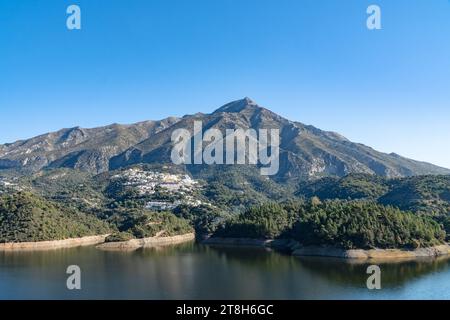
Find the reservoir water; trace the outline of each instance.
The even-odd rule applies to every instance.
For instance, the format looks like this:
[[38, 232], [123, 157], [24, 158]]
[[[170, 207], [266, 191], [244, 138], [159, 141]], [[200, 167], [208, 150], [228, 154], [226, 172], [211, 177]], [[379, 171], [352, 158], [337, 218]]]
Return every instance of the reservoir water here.
[[[366, 286], [368, 263], [352, 263], [343, 260], [327, 258], [300, 258], [262, 249], [246, 248], [217, 248], [189, 243], [172, 247], [141, 249], [133, 252], [103, 251], [91, 247], [87, 247], [38, 252], [0, 252], [0, 299], [450, 299], [450, 259], [427, 259], [416, 261], [380, 264], [382, 290], [368, 290]], [[68, 290], [66, 286], [67, 277], [66, 270], [69, 265], [78, 265], [81, 270], [81, 290]]]

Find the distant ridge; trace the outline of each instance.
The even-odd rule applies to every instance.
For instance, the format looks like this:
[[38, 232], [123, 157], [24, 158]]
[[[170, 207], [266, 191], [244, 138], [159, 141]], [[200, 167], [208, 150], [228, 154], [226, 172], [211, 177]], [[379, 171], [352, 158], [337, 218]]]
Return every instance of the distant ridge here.
[[450, 170], [427, 163], [409, 159], [394, 153], [388, 154], [380, 152], [362, 144], [354, 143], [337, 133], [324, 131], [314, 127], [286, 119], [267, 109], [263, 108], [251, 99], [247, 97], [226, 104], [210, 114], [200, 113], [179, 118], [171, 117], [158, 121], [146, 121], [128, 125], [113, 124], [108, 126], [86, 129], [79, 127], [64, 129], [8, 144], [0, 145], [0, 170], [13, 170], [24, 174], [33, 173], [46, 168], [56, 168], [67, 167], [95, 173], [99, 173], [139, 163], [170, 163], [171, 133], [178, 128], [191, 128], [195, 120], [202, 121], [204, 128], [217, 128], [225, 132], [225, 129], [239, 128], [268, 129], [277, 127], [280, 131], [280, 170], [275, 178], [281, 181], [288, 181], [292, 179], [310, 179], [328, 176], [341, 177], [351, 173], [365, 173], [388, 177], [402, 177], [420, 175], [445, 175], [450, 174]]

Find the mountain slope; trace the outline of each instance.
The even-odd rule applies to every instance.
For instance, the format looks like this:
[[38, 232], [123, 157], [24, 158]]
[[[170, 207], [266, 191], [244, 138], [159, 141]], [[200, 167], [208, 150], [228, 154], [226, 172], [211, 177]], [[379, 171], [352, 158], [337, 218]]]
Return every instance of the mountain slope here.
[[258, 105], [249, 99], [245, 98], [228, 104], [209, 114], [198, 114], [184, 117], [172, 127], [162, 131], [132, 147], [120, 155], [113, 158], [111, 162], [111, 169], [142, 162], [170, 161], [171, 141], [171, 133], [174, 129], [185, 128], [192, 130], [194, 121], [202, 121], [204, 131], [210, 128], [220, 129], [225, 135], [225, 129], [232, 129], [239, 128], [268, 129], [275, 128], [280, 130], [280, 169], [276, 178], [282, 181], [293, 179], [306, 179], [324, 176], [344, 176], [350, 173], [366, 173], [389, 177], [399, 177], [430, 174], [450, 174], [450, 170], [442, 168], [430, 164], [412, 160], [393, 154], [382, 153], [364, 145], [351, 142], [337, 133], [323, 131], [312, 126], [308, 126], [298, 122], [292, 122]]
[[[204, 131], [210, 128], [218, 128], [225, 134], [225, 129], [280, 129], [280, 169], [274, 179], [282, 182], [302, 180], [327, 176], [344, 176], [351, 173], [364, 173], [390, 177], [400, 177], [429, 174], [450, 174], [450, 170], [429, 164], [408, 159], [395, 154], [384, 154], [364, 145], [352, 142], [336, 133], [324, 131], [308, 125], [288, 120], [258, 105], [248, 98], [226, 104], [209, 115], [200, 113], [179, 118], [170, 118], [160, 121], [150, 121], [129, 125], [114, 125], [92, 129], [83, 129], [79, 128], [65, 129], [30, 139], [0, 146], [0, 169], [14, 169], [26, 172], [35, 172], [43, 168], [67, 167], [97, 173], [119, 168], [139, 163], [171, 163], [170, 156], [172, 148], [171, 135], [173, 130], [181, 128], [192, 131], [194, 121], [202, 121]], [[194, 173], [202, 172], [202, 166], [186, 168]]]
[[178, 118], [168, 118], [160, 121], [147, 121], [129, 125], [112, 124], [108, 126], [90, 129], [76, 127], [45, 134], [26, 140], [0, 146], [0, 169], [16, 169], [27, 172], [36, 172], [43, 168], [68, 167], [96, 173], [109, 170], [109, 159], [163, 129], [177, 122]]
[[70, 208], [65, 208], [56, 203], [52, 202], [28, 192], [20, 192], [12, 194], [0, 196], [0, 242], [18, 242], [37, 241], [56, 240], [109, 233], [111, 230], [108, 224], [98, 219], [94, 216], [86, 214]]
[[379, 204], [395, 206], [405, 211], [420, 212], [432, 215], [450, 215], [450, 176], [428, 175], [400, 178], [389, 179], [378, 176], [366, 174], [351, 174], [342, 178], [328, 177], [305, 183], [300, 183], [295, 194], [305, 198], [318, 197], [322, 200], [364, 200], [377, 201]]

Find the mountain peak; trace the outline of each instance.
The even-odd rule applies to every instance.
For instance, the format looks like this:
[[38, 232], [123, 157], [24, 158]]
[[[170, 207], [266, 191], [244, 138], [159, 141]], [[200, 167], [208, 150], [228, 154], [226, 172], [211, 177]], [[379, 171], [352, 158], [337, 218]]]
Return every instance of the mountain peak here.
[[216, 113], [225, 112], [238, 113], [246, 109], [253, 107], [259, 107], [256, 102], [254, 102], [251, 98], [247, 97], [242, 98], [244, 99], [237, 100], [226, 104], [215, 111], [213, 112]]
[[242, 99], [241, 100], [250, 105], [257, 105], [252, 99], [248, 97], [245, 97]]
[[395, 177], [430, 174], [450, 174], [450, 170], [398, 156], [385, 154], [363, 145], [351, 142], [337, 133], [323, 131], [317, 128], [288, 120], [265, 108], [260, 106], [250, 98], [246, 97], [224, 105], [211, 114], [196, 113], [179, 119], [156, 121], [149, 121], [128, 125], [111, 125], [103, 127], [85, 129], [77, 127], [64, 129], [29, 139], [16, 142], [12, 144], [0, 145], [0, 176], [3, 170], [11, 170], [22, 173], [37, 172], [43, 169], [68, 167], [91, 172], [95, 174], [136, 164], [145, 163], [153, 164], [170, 163], [170, 153], [173, 146], [171, 135], [177, 128], [189, 128], [194, 120], [201, 120], [204, 129], [215, 128], [221, 130], [241, 128], [246, 129], [279, 129], [280, 155], [280, 171], [276, 179], [308, 179], [325, 176], [343, 176], [350, 173], [368, 173], [391, 177]]

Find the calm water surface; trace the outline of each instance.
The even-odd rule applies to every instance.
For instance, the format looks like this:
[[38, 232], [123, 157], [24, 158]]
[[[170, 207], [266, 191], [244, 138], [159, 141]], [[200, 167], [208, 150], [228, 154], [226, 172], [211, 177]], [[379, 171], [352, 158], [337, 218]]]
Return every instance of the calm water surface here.
[[[427, 260], [399, 263], [381, 264], [382, 276], [382, 290], [370, 291], [366, 288], [366, 264], [349, 263], [338, 259], [322, 258], [300, 258], [261, 249], [223, 248], [215, 248], [194, 244], [185, 244], [161, 249], [144, 249], [132, 252], [106, 252], [90, 247], [41, 252], [28, 252], [0, 253], [0, 299], [450, 299], [450, 259]], [[66, 280], [68, 276], [65, 272], [68, 265], [79, 265], [82, 271], [82, 290], [69, 291], [66, 287]]]

